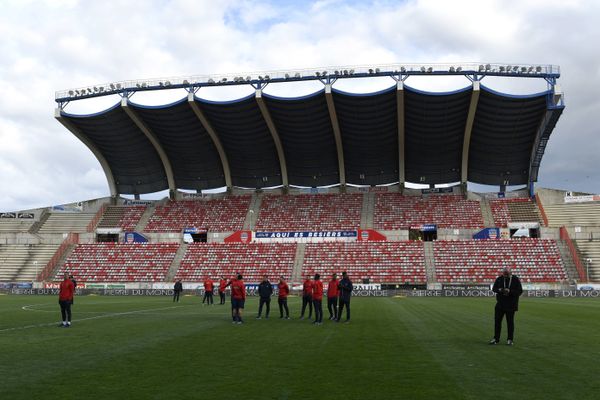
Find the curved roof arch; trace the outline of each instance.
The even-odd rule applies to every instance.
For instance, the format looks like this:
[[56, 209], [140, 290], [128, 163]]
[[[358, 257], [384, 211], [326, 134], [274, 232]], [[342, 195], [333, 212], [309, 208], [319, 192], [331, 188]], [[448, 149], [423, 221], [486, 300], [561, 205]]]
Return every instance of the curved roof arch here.
[[263, 92], [264, 85], [255, 86], [256, 92], [238, 99], [221, 101], [204, 99], [189, 92], [188, 97], [163, 105], [145, 105], [126, 101], [126, 111], [118, 104], [97, 113], [81, 115], [69, 114], [59, 107], [56, 117], [89, 147], [101, 162], [113, 191], [119, 194], [142, 194], [165, 190], [173, 180], [177, 189], [202, 190], [222, 187], [265, 188], [281, 186], [285, 181], [292, 186], [310, 187], [331, 186], [342, 183], [357, 185], [380, 185], [406, 181], [415, 183], [438, 184], [466, 181], [489, 185], [520, 185], [535, 181], [546, 144], [564, 107], [561, 95], [552, 90], [528, 95], [501, 93], [481, 85], [467, 87], [447, 92], [430, 92], [407, 86], [398, 79], [398, 84], [372, 93], [352, 93], [331, 88], [332, 81], [320, 77], [327, 89], [296, 97], [281, 97]]

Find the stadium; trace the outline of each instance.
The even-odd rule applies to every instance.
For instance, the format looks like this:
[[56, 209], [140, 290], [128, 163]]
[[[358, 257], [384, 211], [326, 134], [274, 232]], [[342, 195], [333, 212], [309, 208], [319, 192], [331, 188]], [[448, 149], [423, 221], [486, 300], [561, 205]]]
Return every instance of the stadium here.
[[[598, 333], [597, 302], [600, 286], [600, 197], [592, 195], [536, 187], [545, 148], [565, 108], [558, 65], [469, 64], [398, 64], [318, 68], [112, 82], [56, 92], [55, 118], [93, 154], [103, 169], [109, 190], [106, 197], [34, 209], [8, 211], [0, 215], [0, 282], [3, 318], [0, 327], [3, 353], [26, 373], [42, 375], [27, 391], [15, 374], [3, 370], [10, 380], [5, 393], [14, 398], [30, 393], [49, 398], [59, 397], [66, 378], [51, 384], [43, 369], [53, 367], [45, 352], [77, 367], [75, 390], [97, 397], [162, 398], [180, 386], [191, 392], [227, 390], [232, 362], [249, 369], [255, 361], [267, 365], [250, 378], [240, 377], [243, 398], [324, 398], [305, 388], [315, 362], [327, 371], [313, 383], [317, 393], [336, 383], [338, 368], [349, 368], [351, 394], [333, 394], [330, 398], [433, 398], [481, 398], [490, 382], [515, 384], [505, 393], [525, 393], [525, 398], [542, 398], [540, 387], [553, 388], [552, 398], [593, 398], [598, 390], [592, 360], [581, 355], [598, 353], [588, 342]], [[325, 280], [346, 270], [354, 284], [353, 319], [350, 325], [325, 324], [317, 328], [299, 319], [299, 295], [304, 279], [319, 274]], [[505, 266], [521, 279], [524, 291], [517, 335], [527, 344], [492, 352], [486, 341], [491, 332], [492, 283]], [[233, 277], [242, 274], [249, 297], [244, 328], [231, 327], [228, 309], [201, 306], [205, 280]], [[274, 305], [271, 321], [255, 321], [257, 286], [266, 275], [273, 284], [282, 276], [291, 284], [291, 321], [283, 327]], [[65, 272], [77, 280], [72, 330], [56, 330], [58, 287]], [[486, 78], [500, 76], [518, 81], [543, 80], [548, 90], [524, 95], [504, 94], [485, 85]], [[415, 76], [466, 78], [470, 85], [450, 92], [428, 92], [409, 86]], [[337, 80], [389, 78], [389, 87], [376, 93], [351, 93], [334, 88]], [[284, 98], [263, 92], [266, 87], [308, 81], [322, 82], [323, 88], [311, 94]], [[202, 99], [203, 87], [252, 86], [254, 94], [228, 102]], [[176, 89], [188, 94], [175, 102], [153, 107], [134, 103], [134, 93]], [[69, 113], [69, 104], [85, 99], [118, 95], [121, 100], [110, 108], [86, 115]], [[491, 372], [505, 357], [522, 364], [526, 370], [494, 377]], [[43, 341], [68, 334], [71, 361]], [[346, 367], [327, 357], [329, 340], [348, 350]], [[566, 380], [557, 379], [563, 370], [541, 372], [555, 361], [576, 372]], [[282, 377], [262, 392], [252, 388], [254, 379], [268, 381], [271, 374]], [[183, 283], [183, 302], [172, 303], [174, 281]], [[188, 369], [202, 368], [208, 360], [217, 371], [197, 377]], [[470, 184], [494, 186], [492, 193], [469, 190]], [[162, 191], [169, 194], [161, 200], [147, 199], [146, 195]], [[239, 355], [238, 362], [217, 355], [231, 351]], [[278, 357], [289, 358], [288, 369], [277, 367]], [[568, 335], [575, 336], [566, 348], [558, 343]], [[549, 343], [557, 353], [543, 355]]]

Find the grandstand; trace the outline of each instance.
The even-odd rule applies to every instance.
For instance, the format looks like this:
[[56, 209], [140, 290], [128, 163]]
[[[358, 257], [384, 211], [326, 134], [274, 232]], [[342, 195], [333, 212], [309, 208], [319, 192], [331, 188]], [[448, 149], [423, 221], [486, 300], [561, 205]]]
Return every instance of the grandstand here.
[[[189, 90], [184, 99], [168, 105], [150, 107], [130, 102], [129, 95], [137, 90], [163, 90], [165, 86], [133, 81], [121, 82], [102, 92], [79, 90], [57, 93], [56, 119], [88, 147], [105, 171], [111, 197], [19, 213], [4, 213], [0, 219], [0, 281], [36, 281], [46, 277], [57, 279], [63, 271], [73, 272], [81, 283], [167, 283], [177, 278], [192, 283], [241, 271], [249, 283], [259, 281], [264, 273], [272, 278], [283, 275], [295, 282], [308, 274], [348, 271], [355, 280], [380, 284], [436, 287], [442, 284], [488, 283], [502, 266], [514, 266], [527, 284], [565, 285], [585, 280], [584, 259], [598, 259], [597, 241], [585, 242], [575, 228], [600, 226], [600, 203], [564, 204], [561, 191], [536, 193], [534, 187], [545, 146], [564, 108], [562, 92], [554, 85], [560, 74], [556, 66], [530, 67], [516, 73], [491, 64], [458, 70], [431, 66], [432, 74], [468, 76], [471, 85], [449, 93], [424, 92], [403, 84], [409, 76], [427, 74], [428, 69], [387, 66], [376, 69], [356, 67], [351, 74], [342, 69], [319, 76], [324, 89], [298, 98], [280, 98], [264, 93], [265, 74], [249, 78], [256, 91], [251, 96], [227, 102], [210, 101], [195, 96], [197, 87], [248, 84], [248, 80], [172, 80], [169, 87]], [[513, 97], [481, 85], [482, 77], [504, 74], [516, 78], [543, 78], [550, 84], [547, 92]], [[332, 84], [351, 76], [355, 78], [392, 77], [390, 88], [375, 93], [355, 94], [335, 90]], [[123, 94], [121, 101], [103, 112], [78, 116], [64, 111], [69, 102], [109, 94]], [[466, 190], [468, 182], [496, 186], [499, 192], [477, 193]], [[295, 75], [272, 73], [268, 84], [298, 80]], [[142, 200], [142, 195], [167, 190], [167, 197], [159, 201]], [[512, 239], [515, 230], [529, 231], [532, 238]], [[600, 279], [593, 261], [589, 278]], [[36, 259], [40, 270], [32, 272], [30, 260]]]

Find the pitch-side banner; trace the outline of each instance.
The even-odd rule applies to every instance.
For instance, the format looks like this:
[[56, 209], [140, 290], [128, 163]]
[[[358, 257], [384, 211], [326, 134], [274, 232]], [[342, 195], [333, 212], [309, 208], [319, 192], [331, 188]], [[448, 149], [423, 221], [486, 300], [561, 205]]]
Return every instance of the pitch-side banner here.
[[254, 232], [254, 240], [274, 243], [275, 242], [313, 242], [336, 241], [354, 241], [358, 239], [358, 231], [290, 231], [286, 232], [281, 231], [277, 232]]

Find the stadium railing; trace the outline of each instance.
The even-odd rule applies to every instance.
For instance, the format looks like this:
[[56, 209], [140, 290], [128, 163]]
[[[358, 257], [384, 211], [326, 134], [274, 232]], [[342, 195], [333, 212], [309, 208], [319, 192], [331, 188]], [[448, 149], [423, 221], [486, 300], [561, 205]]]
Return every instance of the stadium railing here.
[[44, 268], [39, 274], [37, 278], [38, 281], [44, 281], [48, 279], [67, 249], [69, 245], [78, 243], [79, 239], [79, 233], [69, 233], [67, 237], [63, 241], [53, 256]]
[[536, 197], [538, 208], [540, 212], [544, 224], [547, 228], [548, 224], [548, 219], [543, 206], [542, 203], [541, 199], [538, 198], [540, 197]]
[[586, 271], [580, 259], [579, 254], [573, 243], [565, 226], [560, 228], [560, 238], [566, 243], [568, 247], [575, 264], [580, 280], [581, 281], [589, 282], [589, 278], [586, 273]]
[[102, 204], [102, 205], [98, 211], [88, 225], [86, 229], [87, 232], [93, 232], [99, 221], [102, 217], [106, 208], [106, 204]]

